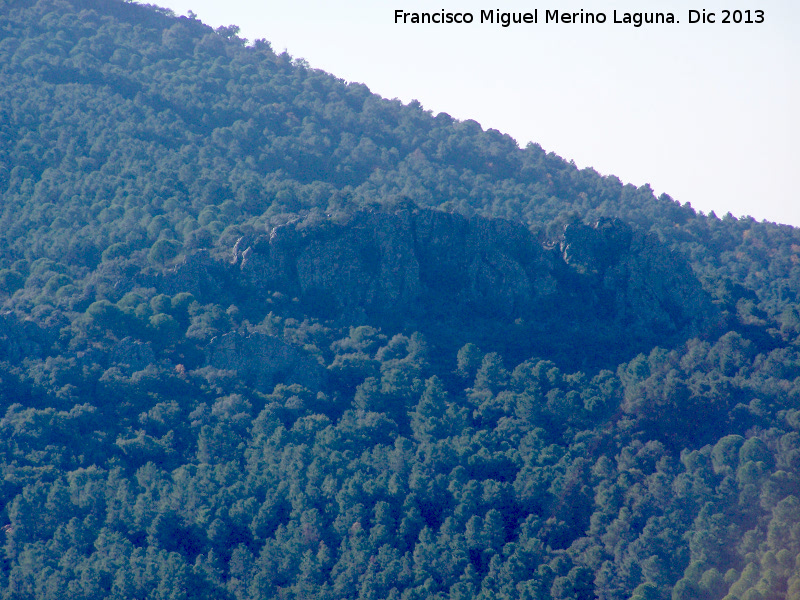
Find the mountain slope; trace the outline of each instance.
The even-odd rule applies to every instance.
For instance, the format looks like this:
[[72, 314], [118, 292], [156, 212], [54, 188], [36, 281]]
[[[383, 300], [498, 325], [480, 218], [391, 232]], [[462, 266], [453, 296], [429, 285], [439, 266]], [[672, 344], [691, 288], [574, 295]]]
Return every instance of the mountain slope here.
[[533, 144], [521, 150], [509, 136], [380, 97], [272, 51], [265, 40], [247, 46], [232, 27], [216, 29], [160, 9], [114, 0], [0, 0], [0, 461], [1, 592], [4, 598], [493, 598], [711, 599], [794, 598], [799, 591], [797, 522], [800, 517], [800, 234], [794, 228], [699, 213], [668, 198], [571, 165]]
[[621, 218], [657, 233], [667, 244], [689, 256], [698, 271], [716, 280], [725, 277], [756, 292], [775, 320], [785, 311], [787, 289], [793, 303], [799, 290], [797, 230], [745, 220], [707, 218], [665, 196], [655, 199], [647, 186], [637, 189], [589, 170], [581, 170], [534, 145], [520, 150], [511, 138], [468, 121], [458, 122], [443, 114], [432, 116], [418, 105], [380, 99], [361, 84], [349, 84], [293, 61], [287, 54], [275, 55], [263, 40], [247, 48], [231, 28], [215, 32], [195, 20], [123, 2], [20, 2], [9, 5], [1, 23], [0, 70], [5, 83], [0, 98], [0, 126], [6, 143], [0, 152], [0, 180], [5, 208], [0, 218], [6, 268], [16, 259], [42, 257], [93, 266], [107, 247], [118, 242], [135, 249], [149, 247], [161, 236], [192, 245], [216, 241], [226, 228], [250, 222], [262, 226], [267, 216], [314, 207], [328, 209], [403, 196], [418, 204], [521, 221], [548, 237], [557, 237], [569, 219]]

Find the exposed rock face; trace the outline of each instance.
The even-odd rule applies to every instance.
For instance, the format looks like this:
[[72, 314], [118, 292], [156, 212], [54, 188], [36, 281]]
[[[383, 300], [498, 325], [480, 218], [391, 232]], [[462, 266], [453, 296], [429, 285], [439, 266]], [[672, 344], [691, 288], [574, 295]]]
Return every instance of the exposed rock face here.
[[433, 211], [418, 211], [414, 216], [413, 224], [416, 240], [416, 255], [421, 266], [420, 273], [421, 282], [431, 297], [444, 302], [455, 301], [481, 315], [511, 318], [527, 313], [538, 304], [552, 300], [557, 292], [556, 274], [558, 266], [554, 256], [545, 252], [525, 227], [505, 220], [476, 218], [469, 220], [457, 215]]
[[437, 310], [440, 305], [449, 312], [455, 309], [508, 318], [528, 311], [534, 303], [545, 301], [557, 292], [555, 255], [546, 253], [523, 226], [502, 220], [466, 219], [458, 215], [428, 210], [401, 210], [394, 213], [366, 212], [357, 214], [346, 224], [294, 222], [274, 229], [270, 235], [240, 241], [234, 251], [234, 262], [239, 263], [242, 275], [248, 286], [263, 293], [276, 290], [296, 296], [327, 316], [361, 317], [422, 314]]
[[311, 357], [276, 337], [256, 332], [246, 335], [232, 332], [212, 339], [206, 349], [207, 363], [215, 368], [235, 371], [238, 377], [254, 387], [263, 391], [270, 392], [276, 383], [284, 381], [299, 383], [311, 389], [317, 388], [323, 376], [323, 369]]
[[628, 329], [628, 333], [637, 337], [670, 336], [675, 334], [698, 335], [721, 324], [719, 312], [694, 275], [688, 263], [670, 251], [651, 234], [633, 230], [622, 221], [608, 219], [598, 222], [593, 228], [580, 224], [567, 226], [560, 249], [565, 262], [583, 276], [585, 285], [593, 292], [595, 306], [601, 319], [610, 319], [619, 327]]
[[546, 354], [593, 353], [597, 359], [610, 352], [623, 354], [657, 344], [663, 345], [717, 328], [720, 315], [687, 264], [652, 237], [617, 220], [605, 220], [593, 226], [570, 225], [559, 248], [544, 248], [524, 226], [500, 219], [466, 218], [459, 215], [411, 207], [393, 211], [361, 211], [342, 223], [316, 216], [287, 223], [263, 235], [242, 237], [234, 248], [229, 278], [256, 301], [277, 291], [298, 299], [311, 314], [353, 323], [369, 321], [392, 327], [430, 329], [438, 339], [444, 336], [454, 344], [467, 339], [506, 346], [506, 352]]

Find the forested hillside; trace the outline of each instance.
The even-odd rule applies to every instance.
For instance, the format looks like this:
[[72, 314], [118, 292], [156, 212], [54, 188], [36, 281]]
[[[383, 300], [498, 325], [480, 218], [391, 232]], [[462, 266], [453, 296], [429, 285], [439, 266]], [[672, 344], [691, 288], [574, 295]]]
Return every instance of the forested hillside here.
[[791, 227], [701, 213], [672, 199], [574, 165], [532, 143], [523, 149], [503, 133], [372, 94], [364, 84], [346, 82], [272, 50], [267, 40], [243, 41], [234, 26], [213, 30], [195, 19], [120, 0], [0, 0], [0, 557], [0, 594], [7, 599], [430, 599], [775, 600], [800, 596], [800, 230]]

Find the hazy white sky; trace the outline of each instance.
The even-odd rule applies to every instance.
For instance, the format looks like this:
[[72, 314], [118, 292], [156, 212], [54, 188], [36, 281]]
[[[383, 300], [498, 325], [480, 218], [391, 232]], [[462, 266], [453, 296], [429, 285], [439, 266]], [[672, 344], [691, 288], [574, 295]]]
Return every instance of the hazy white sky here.
[[[278, 53], [283, 50], [345, 80], [363, 82], [383, 97], [420, 101], [426, 109], [477, 122], [513, 136], [522, 147], [531, 140], [567, 159], [637, 185], [649, 183], [658, 194], [664, 192], [703, 211], [744, 215], [800, 226], [800, 194], [794, 180], [800, 173], [800, 6], [796, 0], [718, 1], [586, 0], [582, 2], [501, 0], [489, 3], [475, 0], [408, 1], [364, 0], [150, 0], [181, 15], [191, 10], [210, 26], [237, 24], [246, 39], [267, 38]], [[472, 12], [476, 21], [470, 25], [395, 25], [394, 10]], [[539, 24], [503, 26], [479, 23], [481, 10], [530, 11], [539, 8]], [[543, 24], [545, 10], [605, 12], [606, 24]], [[640, 26], [613, 24], [614, 12], [672, 12], [679, 23]], [[723, 10], [748, 9], [765, 11], [763, 24], [722, 24]], [[716, 24], [689, 24], [689, 9], [716, 13]]]

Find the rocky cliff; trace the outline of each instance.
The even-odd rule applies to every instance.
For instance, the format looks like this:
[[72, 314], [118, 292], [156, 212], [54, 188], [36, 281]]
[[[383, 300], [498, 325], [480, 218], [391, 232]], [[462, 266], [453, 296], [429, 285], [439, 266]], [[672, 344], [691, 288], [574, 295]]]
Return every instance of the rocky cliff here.
[[[430, 330], [456, 344], [471, 340], [523, 354], [628, 354], [637, 349], [699, 335], [720, 326], [720, 314], [684, 259], [667, 250], [657, 239], [614, 219], [590, 225], [569, 225], [559, 247], [545, 247], [522, 225], [499, 219], [472, 218], [405, 205], [398, 209], [361, 211], [344, 218], [332, 219], [314, 215], [289, 221], [262, 234], [244, 235], [235, 245], [227, 276], [257, 304], [278, 292], [298, 300], [303, 309], [318, 316], [350, 323], [375, 323], [388, 328]], [[176, 271], [197, 278], [198, 265], [186, 264]]]
[[699, 335], [721, 326], [721, 318], [718, 310], [695, 276], [687, 261], [669, 250], [654, 235], [633, 229], [617, 219], [603, 219], [591, 227], [581, 224], [570, 225], [565, 230], [560, 249], [563, 260], [580, 277], [582, 286], [589, 296], [586, 317], [597, 316], [599, 320], [612, 322], [629, 336], [645, 339], [670, 338], [675, 335]]
[[326, 221], [294, 221], [273, 229], [268, 235], [240, 239], [234, 249], [233, 263], [238, 265], [245, 285], [263, 294], [277, 290], [296, 297], [320, 314], [353, 319], [418, 317], [441, 309], [463, 311], [509, 319], [527, 313], [534, 305], [549, 300], [558, 291], [554, 274], [558, 267], [555, 255], [544, 250], [523, 226], [501, 220], [467, 219], [457, 215], [434, 211], [414, 209], [391, 212], [377, 211], [356, 213], [345, 224]]

